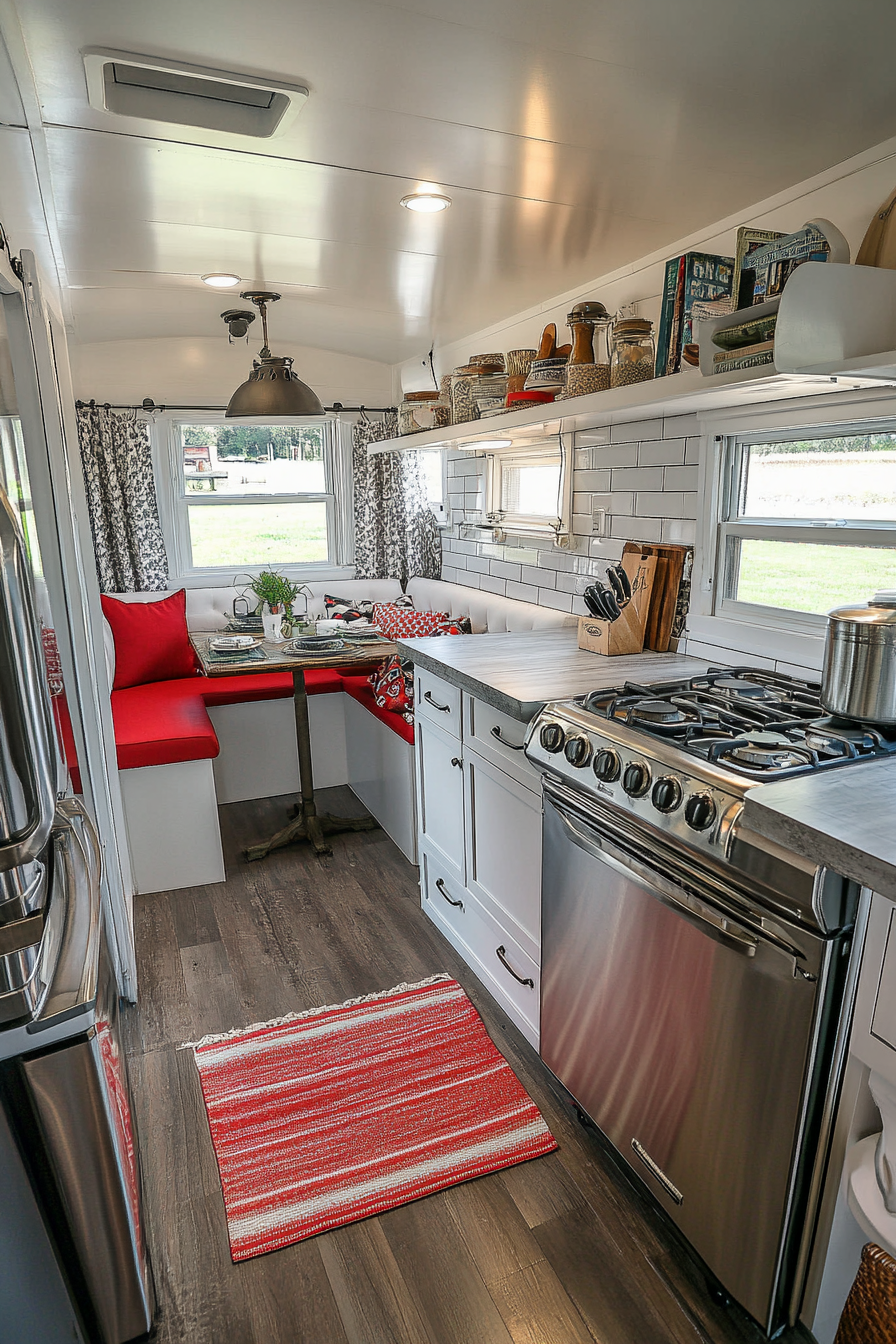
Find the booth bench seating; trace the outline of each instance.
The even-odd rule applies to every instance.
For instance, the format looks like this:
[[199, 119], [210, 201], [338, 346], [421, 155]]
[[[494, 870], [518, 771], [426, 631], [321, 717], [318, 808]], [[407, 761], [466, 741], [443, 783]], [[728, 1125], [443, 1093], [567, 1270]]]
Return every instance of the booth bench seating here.
[[[263, 673], [212, 678], [195, 676], [128, 687], [111, 692], [117, 758], [135, 889], [140, 894], [225, 880], [217, 804], [298, 792], [299, 783], [290, 673]], [[378, 708], [365, 672], [315, 668], [306, 671], [315, 788], [348, 784], [410, 861], [417, 862], [413, 729], [400, 715]], [[574, 621], [567, 614], [442, 581], [414, 577], [406, 588], [416, 608], [470, 616], [474, 633], [556, 628]], [[187, 628], [199, 631], [223, 629], [231, 616], [237, 588], [224, 587], [186, 590]], [[403, 593], [397, 580], [336, 580], [310, 585], [309, 614], [322, 614], [324, 591], [351, 598], [392, 602]], [[115, 643], [106, 623], [105, 646], [110, 686], [114, 678]], [[153, 602], [166, 593], [115, 594], [123, 602]]]

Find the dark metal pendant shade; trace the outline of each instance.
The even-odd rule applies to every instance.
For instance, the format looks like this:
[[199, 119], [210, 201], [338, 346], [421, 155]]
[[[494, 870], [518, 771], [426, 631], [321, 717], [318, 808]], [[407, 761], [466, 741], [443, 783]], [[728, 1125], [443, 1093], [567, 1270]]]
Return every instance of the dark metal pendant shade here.
[[[264, 337], [264, 345], [247, 380], [236, 389], [227, 406], [224, 418], [247, 417], [279, 418], [284, 417], [324, 417], [325, 411], [318, 397], [292, 370], [293, 359], [289, 357], [276, 357], [271, 354], [268, 344], [267, 319], [267, 304], [278, 300], [280, 295], [269, 291], [244, 291], [241, 297], [252, 302], [261, 314]], [[221, 315], [233, 335], [233, 319], [244, 319], [242, 327], [236, 334], [243, 335], [254, 314], [229, 310]]]
[[291, 368], [292, 357], [269, 357], [253, 361], [253, 370], [246, 381], [237, 388], [230, 399], [224, 418], [245, 417], [323, 417], [325, 413], [321, 402], [313, 390], [298, 378]]

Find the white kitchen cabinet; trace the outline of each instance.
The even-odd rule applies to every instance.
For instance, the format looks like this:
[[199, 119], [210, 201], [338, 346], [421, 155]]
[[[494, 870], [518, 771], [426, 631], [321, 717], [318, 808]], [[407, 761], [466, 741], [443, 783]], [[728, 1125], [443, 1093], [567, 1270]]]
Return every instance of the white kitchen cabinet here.
[[[422, 907], [536, 1049], [538, 1045], [541, 889], [541, 798], [539, 777], [519, 751], [526, 727], [467, 695], [463, 696], [440, 678], [417, 672], [416, 750]], [[420, 701], [427, 690], [431, 701]]]
[[415, 731], [416, 744], [419, 844], [431, 852], [437, 853], [454, 881], [463, 886], [465, 878], [464, 867], [464, 792], [462, 746], [459, 738], [443, 730], [424, 716], [417, 716]]
[[540, 948], [542, 819], [541, 796], [467, 746], [464, 761], [466, 866], [467, 886], [537, 964]]

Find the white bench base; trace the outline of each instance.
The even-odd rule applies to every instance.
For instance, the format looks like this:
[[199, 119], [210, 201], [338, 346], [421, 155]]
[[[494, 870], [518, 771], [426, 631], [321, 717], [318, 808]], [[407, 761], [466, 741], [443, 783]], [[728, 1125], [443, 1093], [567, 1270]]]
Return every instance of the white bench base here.
[[212, 762], [203, 760], [124, 770], [119, 773], [135, 893], [144, 894], [225, 881], [225, 874]]
[[[299, 792], [298, 761], [293, 699], [284, 698], [210, 707], [208, 712], [219, 740], [220, 754], [213, 762], [215, 787], [219, 804], [229, 803]], [[308, 696], [308, 701], [315, 790], [349, 783], [346, 754], [345, 693], [341, 692]]]
[[345, 695], [345, 735], [349, 785], [360, 800], [411, 863], [417, 865], [417, 832], [414, 748], [350, 696]]

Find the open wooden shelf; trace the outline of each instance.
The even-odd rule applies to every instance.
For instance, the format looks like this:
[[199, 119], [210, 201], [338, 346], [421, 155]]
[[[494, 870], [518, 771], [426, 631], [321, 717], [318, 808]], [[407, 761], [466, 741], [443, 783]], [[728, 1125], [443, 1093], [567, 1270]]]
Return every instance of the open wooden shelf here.
[[715, 411], [752, 403], [817, 396], [843, 390], [896, 385], [896, 271], [836, 264], [807, 263], [796, 270], [782, 293], [775, 336], [775, 364], [705, 377], [697, 368], [631, 386], [507, 412], [488, 419], [413, 434], [371, 445], [368, 454], [426, 448], [456, 448], [475, 450], [478, 441], [509, 437], [516, 442], [607, 427], [637, 420]]

